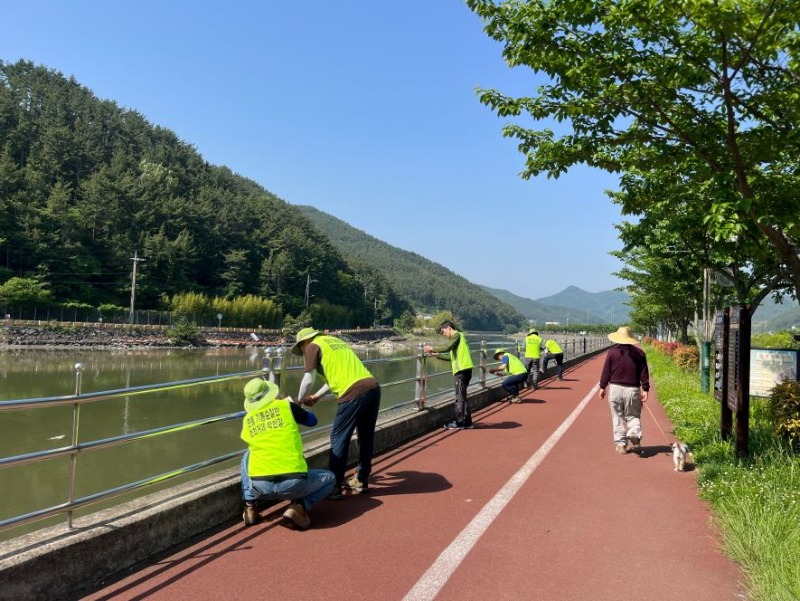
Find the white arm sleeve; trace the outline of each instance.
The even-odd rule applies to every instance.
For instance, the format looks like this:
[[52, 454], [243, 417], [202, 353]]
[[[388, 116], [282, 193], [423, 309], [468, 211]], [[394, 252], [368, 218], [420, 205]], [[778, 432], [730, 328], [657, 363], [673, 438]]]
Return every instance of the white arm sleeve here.
[[313, 387], [317, 372], [315, 370], [305, 372], [301, 381], [299, 390], [298, 395], [298, 400], [301, 400], [310, 393], [312, 387]]

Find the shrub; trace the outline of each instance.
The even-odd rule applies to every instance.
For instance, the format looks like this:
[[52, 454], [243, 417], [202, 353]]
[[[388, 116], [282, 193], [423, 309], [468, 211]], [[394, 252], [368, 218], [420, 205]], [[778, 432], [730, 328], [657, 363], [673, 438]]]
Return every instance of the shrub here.
[[672, 356], [674, 362], [677, 366], [687, 370], [695, 370], [699, 368], [700, 358], [698, 348], [695, 346], [683, 345], [674, 349]]
[[779, 435], [787, 439], [796, 450], [800, 450], [800, 383], [795, 381], [788, 381], [777, 385], [772, 389], [768, 404], [771, 418]]
[[199, 335], [199, 328], [195, 322], [191, 322], [185, 318], [181, 318], [176, 325], [166, 331], [166, 335], [173, 344], [190, 344], [194, 345], [201, 342]]

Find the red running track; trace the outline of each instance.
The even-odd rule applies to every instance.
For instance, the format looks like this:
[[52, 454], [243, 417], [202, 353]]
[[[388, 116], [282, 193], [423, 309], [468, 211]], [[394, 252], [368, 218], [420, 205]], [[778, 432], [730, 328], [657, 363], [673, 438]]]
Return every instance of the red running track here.
[[668, 447], [672, 429], [653, 392], [643, 412], [643, 455], [614, 453], [609, 409], [595, 389], [603, 362], [603, 354], [565, 371], [564, 381], [546, 380], [542, 389], [525, 393], [521, 404], [496, 403], [476, 413], [475, 431], [435, 431], [377, 458], [369, 494], [322, 501], [312, 512], [313, 528], [303, 532], [290, 528], [281, 517], [284, 503], [262, 513], [262, 523], [246, 529], [241, 523], [213, 532], [188, 547], [164, 556], [86, 598], [93, 600], [162, 599], [166, 600], [275, 599], [298, 601], [350, 600], [436, 600], [653, 601], [684, 599], [714, 601], [745, 599], [740, 568], [721, 554], [708, 507], [698, 499], [695, 472], [674, 473]]

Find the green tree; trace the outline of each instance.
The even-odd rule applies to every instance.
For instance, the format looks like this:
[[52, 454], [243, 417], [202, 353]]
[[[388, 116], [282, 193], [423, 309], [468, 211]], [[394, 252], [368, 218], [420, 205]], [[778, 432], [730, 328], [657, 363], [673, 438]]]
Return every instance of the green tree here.
[[[544, 173], [555, 178], [577, 163], [631, 176], [629, 182], [663, 180], [669, 174], [708, 195], [712, 204], [702, 215], [715, 240], [733, 242], [750, 232], [758, 232], [784, 264], [795, 293], [800, 289], [799, 151], [800, 99], [798, 92], [798, 31], [800, 4], [762, 0], [662, 2], [658, 0], [515, 1], [467, 0], [468, 6], [484, 20], [487, 34], [504, 45], [503, 56], [510, 67], [527, 67], [544, 77], [534, 96], [513, 98], [493, 89], [479, 89], [480, 100], [502, 117], [565, 122], [570, 128], [533, 130], [513, 121], [504, 126], [504, 135], [517, 139], [526, 160], [524, 178]], [[647, 203], [630, 209], [632, 214], [645, 214], [653, 196], [639, 198]]]
[[27, 278], [12, 277], [0, 286], [0, 302], [9, 305], [19, 304], [24, 305], [28, 305], [48, 303], [52, 301], [52, 293], [47, 284], [31, 277]]

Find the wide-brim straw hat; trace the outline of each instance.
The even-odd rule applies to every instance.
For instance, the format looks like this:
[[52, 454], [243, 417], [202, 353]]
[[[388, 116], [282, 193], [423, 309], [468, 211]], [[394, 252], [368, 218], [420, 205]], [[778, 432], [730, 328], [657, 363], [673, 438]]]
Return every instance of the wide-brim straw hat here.
[[275, 399], [279, 392], [279, 388], [277, 384], [260, 378], [254, 378], [247, 383], [244, 388], [245, 399], [244, 400], [244, 409], [248, 412], [257, 411]]
[[639, 340], [633, 336], [632, 332], [628, 326], [620, 326], [617, 331], [608, 335], [609, 340], [615, 343], [624, 344], [638, 344]]
[[295, 355], [301, 356], [302, 352], [299, 347], [301, 343], [307, 340], [311, 339], [316, 336], [321, 332], [311, 327], [307, 327], [300, 330], [296, 335], [296, 342], [291, 349], [291, 353]]
[[507, 350], [503, 348], [502, 348], [495, 350], [493, 357], [495, 358], [493, 359], [498, 359], [498, 357], [499, 355], [507, 352]]

